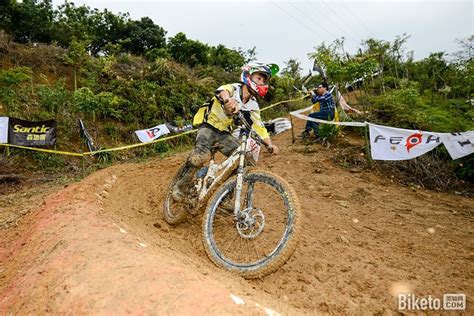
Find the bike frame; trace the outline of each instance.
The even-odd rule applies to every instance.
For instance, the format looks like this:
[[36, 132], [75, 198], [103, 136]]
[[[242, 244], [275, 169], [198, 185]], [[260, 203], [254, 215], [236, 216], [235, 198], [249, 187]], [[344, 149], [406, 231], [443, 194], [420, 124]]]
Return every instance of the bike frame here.
[[[198, 204], [207, 200], [207, 196], [214, 191], [216, 184], [220, 184], [223, 176], [226, 175], [230, 168], [232, 168], [237, 160], [239, 161], [237, 169], [237, 179], [234, 209], [234, 215], [237, 216], [240, 214], [241, 202], [241, 197], [243, 185], [243, 179], [245, 172], [245, 163], [247, 143], [252, 139], [256, 141], [259, 145], [264, 144], [263, 141], [239, 112], [238, 118], [241, 120], [243, 129], [239, 138], [241, 142], [238, 148], [225, 160], [221, 164], [216, 164], [212, 158], [210, 161], [207, 173], [203, 179], [200, 179], [196, 187], [198, 194]], [[250, 205], [253, 204], [249, 200]], [[205, 184], [210, 183], [210, 186]], [[249, 191], [252, 191], [250, 187]]]

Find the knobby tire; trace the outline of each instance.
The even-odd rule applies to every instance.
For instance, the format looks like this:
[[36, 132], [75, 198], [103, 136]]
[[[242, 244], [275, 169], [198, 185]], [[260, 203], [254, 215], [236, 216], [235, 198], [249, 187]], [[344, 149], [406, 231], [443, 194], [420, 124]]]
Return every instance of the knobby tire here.
[[[203, 223], [203, 242], [207, 255], [216, 265], [237, 273], [245, 278], [257, 278], [272, 273], [283, 265], [291, 256], [294, 252], [298, 241], [298, 232], [300, 228], [300, 204], [292, 187], [282, 178], [270, 172], [260, 171], [252, 173], [244, 175], [244, 187], [255, 194], [246, 195], [243, 190], [242, 197], [242, 208], [246, 208], [244, 204], [254, 198], [248, 196], [258, 195], [262, 200], [271, 199], [268, 203], [261, 205], [255, 205], [246, 209], [262, 209], [262, 214], [267, 217], [260, 235], [253, 238], [242, 238], [233, 219], [233, 214], [224, 208], [226, 198], [231, 196], [236, 186], [236, 177], [230, 178], [214, 195], [205, 211]], [[255, 256], [254, 262], [242, 262], [229, 256], [240, 257], [239, 251], [243, 253], [248, 252], [248, 257]], [[276, 239], [275, 246], [270, 245], [270, 250], [266, 251], [258, 248], [268, 242], [267, 236]], [[270, 216], [279, 210], [272, 205], [281, 199], [281, 214]], [[220, 227], [225, 225], [227, 230], [222, 230], [222, 242], [217, 241]], [[274, 233], [276, 227], [281, 227], [283, 231], [280, 238], [280, 233]], [[235, 248], [234, 254], [227, 256], [225, 252]], [[270, 190], [275, 198], [265, 196], [271, 195]], [[258, 252], [264, 251], [263, 256]]]

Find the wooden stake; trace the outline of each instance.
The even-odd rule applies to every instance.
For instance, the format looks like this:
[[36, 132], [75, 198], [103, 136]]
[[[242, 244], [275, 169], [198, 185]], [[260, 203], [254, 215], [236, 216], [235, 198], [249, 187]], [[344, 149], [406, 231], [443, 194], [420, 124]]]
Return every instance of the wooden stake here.
[[294, 143], [296, 141], [294, 133], [294, 128], [292, 118], [291, 112], [290, 114], [290, 119], [291, 129], [292, 139], [292, 143]]
[[366, 157], [369, 169], [370, 168], [372, 167], [372, 161], [370, 153], [370, 147], [369, 132], [368, 130], [369, 128], [367, 124], [364, 128], [364, 137], [365, 145]]

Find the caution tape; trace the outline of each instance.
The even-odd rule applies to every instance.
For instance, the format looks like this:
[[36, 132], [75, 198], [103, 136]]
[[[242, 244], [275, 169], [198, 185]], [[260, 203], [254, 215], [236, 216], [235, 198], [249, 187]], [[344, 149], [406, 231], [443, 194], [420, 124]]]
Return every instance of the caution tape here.
[[141, 143], [130, 145], [113, 148], [107, 149], [103, 149], [95, 151], [79, 153], [53, 150], [22, 146], [9, 144], [0, 144], [0, 146], [10, 147], [31, 150], [40, 152], [44, 152], [58, 154], [74, 156], [78, 156], [79, 157], [93, 155], [105, 152], [124, 150], [142, 146], [144, 146], [168, 140], [179, 137], [184, 135], [193, 133], [197, 131], [197, 129], [193, 129], [195, 130], [187, 131], [182, 133], [162, 138], [149, 142], [145, 143]]
[[274, 107], [280, 104], [285, 103], [294, 102], [302, 100], [308, 96], [305, 96], [295, 99], [286, 100], [277, 102], [277, 103], [270, 105], [261, 109], [261, 111], [265, 111], [266, 110]]
[[90, 152], [86, 152], [82, 154], [85, 155], [94, 155], [99, 153], [115, 151], [124, 150], [142, 146], [144, 146], [164, 141], [183, 136], [183, 135], [190, 134], [198, 131], [195, 128], [194, 130], [188, 131], [178, 134], [158, 139], [150, 142], [134, 144], [108, 149], [104, 149]]
[[17, 148], [35, 151], [42, 152], [52, 153], [57, 154], [67, 155], [74, 156], [82, 156], [85, 154], [81, 153], [78, 153], [62, 151], [52, 150], [39, 148], [22, 146], [18, 145], [6, 144], [0, 143], [0, 146], [8, 147]]
[[[184, 135], [193, 133], [197, 132], [197, 129], [193, 129], [195, 130], [188, 131], [178, 134], [162, 138], [149, 142], [144, 143], [140, 143], [112, 148], [86, 152], [81, 153], [62, 151], [23, 146], [18, 145], [6, 144], [0, 143], [0, 146], [23, 149], [42, 152], [65, 155], [74, 156], [80, 157], [93, 155], [106, 152], [125, 150], [138, 147], [145, 146], [156, 143], [165, 141], [179, 137]], [[302, 100], [308, 96], [304, 96], [299, 98], [282, 101], [270, 105], [261, 109], [261, 111], [267, 110], [283, 103], [293, 102]]]

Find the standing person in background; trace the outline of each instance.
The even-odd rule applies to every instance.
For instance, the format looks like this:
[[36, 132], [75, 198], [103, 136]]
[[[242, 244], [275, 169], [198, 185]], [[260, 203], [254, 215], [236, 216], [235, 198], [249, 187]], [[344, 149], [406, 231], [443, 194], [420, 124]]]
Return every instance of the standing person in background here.
[[[311, 91], [311, 98], [313, 105], [313, 110], [319, 103], [319, 110], [316, 111], [309, 114], [309, 117], [318, 119], [327, 120], [334, 120], [335, 112], [335, 106], [332, 95], [328, 90], [328, 85], [325, 81], [317, 86], [314, 90], [317, 92]], [[304, 139], [308, 139], [310, 135], [311, 130], [313, 131], [316, 139], [319, 139], [319, 132], [318, 134], [319, 123], [310, 121], [307, 121], [305, 129], [300, 136]]]

